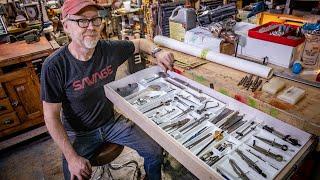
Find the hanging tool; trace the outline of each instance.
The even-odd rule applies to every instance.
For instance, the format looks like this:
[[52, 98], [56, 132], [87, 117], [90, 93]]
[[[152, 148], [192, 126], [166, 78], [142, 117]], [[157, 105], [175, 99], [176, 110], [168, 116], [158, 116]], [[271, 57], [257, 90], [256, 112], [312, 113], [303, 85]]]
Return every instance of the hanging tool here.
[[207, 107], [207, 104], [211, 102], [216, 102], [214, 101], [206, 101], [203, 107], [202, 108], [197, 110], [197, 113], [201, 115], [203, 112], [209, 110], [207, 109], [212, 109], [218, 107], [219, 107], [219, 103], [217, 101], [216, 104], [213, 106]]
[[267, 150], [262, 148], [256, 145], [256, 141], [254, 139], [253, 142], [253, 146], [248, 145], [257, 151], [263, 154], [276, 160], [280, 162], [283, 161], [284, 161], [284, 159], [282, 155], [273, 153], [269, 150], [271, 149]]
[[279, 171], [280, 170], [273, 165], [265, 160], [260, 156], [254, 153], [249, 149], [247, 149], [247, 151], [256, 157], [269, 165], [274, 168], [274, 169]]
[[143, 113], [147, 113], [151, 111], [159, 108], [163, 106], [169, 106], [171, 101], [173, 100], [170, 100], [172, 99], [168, 100], [164, 102], [160, 102], [160, 104], [154, 107], [152, 107], [152, 108], [145, 111], [143, 111]]
[[281, 144], [277, 143], [274, 139], [273, 141], [268, 139], [256, 136], [253, 136], [256, 138], [264, 142], [265, 143], [277, 148], [282, 149], [280, 150], [286, 151], [288, 150], [288, 146], [284, 144]]
[[258, 173], [265, 178], [268, 176], [262, 171], [262, 169], [258, 166], [257, 166], [255, 162], [254, 162], [241, 151], [242, 150], [236, 149], [235, 151], [241, 158], [242, 159], [247, 163], [249, 167], [250, 167]]
[[293, 145], [296, 146], [301, 146], [301, 144], [299, 144], [298, 140], [293, 138], [292, 139], [290, 135], [284, 135], [278, 131], [277, 131], [272, 127], [270, 127], [266, 125], [262, 127], [264, 128], [263, 129], [273, 134], [287, 142], [288, 142]]
[[243, 171], [236, 163], [233, 159], [229, 159], [229, 162], [231, 166], [234, 171], [239, 177], [240, 179], [245, 180], [249, 180], [248, 176], [243, 172]]
[[190, 121], [190, 119], [189, 118], [185, 118], [185, 119], [175, 122], [171, 124], [169, 124], [163, 127], [163, 131], [164, 130], [171, 128], [170, 129], [176, 128], [180, 128], [181, 127]]
[[182, 143], [184, 145], [195, 138], [201, 134], [210, 127], [204, 126], [206, 127], [204, 127], [197, 132], [188, 139]]
[[[183, 134], [185, 134], [193, 129], [204, 121], [208, 119], [209, 119], [209, 118], [211, 114], [210, 112], [210, 114], [206, 114], [199, 119], [197, 120], [196, 118], [195, 121], [190, 124], [182, 129], [181, 128], [180, 132], [185, 131]], [[184, 130], [188, 130], [186, 131]]]
[[197, 156], [203, 152], [206, 148], [210, 146], [213, 142], [217, 140], [219, 141], [223, 139], [223, 132], [225, 131], [215, 131], [215, 133], [212, 140], [203, 147], [196, 155]]

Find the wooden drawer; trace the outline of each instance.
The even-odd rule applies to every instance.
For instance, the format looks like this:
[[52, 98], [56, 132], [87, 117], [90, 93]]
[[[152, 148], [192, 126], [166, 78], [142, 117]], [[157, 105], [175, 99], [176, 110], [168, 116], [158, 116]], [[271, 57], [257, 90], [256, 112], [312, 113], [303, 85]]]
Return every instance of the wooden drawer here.
[[[246, 175], [251, 179], [264, 179], [262, 176], [248, 166], [239, 153], [243, 154], [260, 167], [268, 179], [286, 179], [285, 176], [292, 171], [312, 144], [310, 134], [305, 132], [262, 112], [223, 94], [204, 86], [173, 72], [168, 72], [169, 76], [165, 79], [158, 78], [149, 84], [145, 78], [148, 77], [153, 77], [161, 71], [158, 66], [142, 70], [124, 78], [110, 83], [104, 86], [105, 94], [110, 101], [127, 117], [129, 118], [185, 167], [199, 179], [222, 179], [216, 168], [218, 168], [231, 179], [236, 179], [238, 176], [232, 165], [237, 164], [243, 172], [251, 172]], [[140, 98], [155, 96], [147, 89], [152, 85], [161, 87], [168, 93], [140, 105], [137, 103]], [[116, 89], [123, 87], [135, 83], [139, 83], [139, 90], [124, 98], [117, 93]], [[274, 147], [265, 143], [256, 137], [263, 137], [270, 142], [277, 142], [288, 147], [292, 152], [288, 153]], [[255, 151], [261, 146], [267, 152], [275, 152], [280, 159], [272, 159], [262, 151]], [[232, 130], [230, 128], [240, 121], [230, 121], [234, 117], [239, 116], [244, 123]], [[174, 111], [175, 107], [181, 106], [183, 103], [187, 106], [184, 110], [179, 111], [174, 114], [167, 114]], [[289, 138], [293, 138], [299, 142], [300, 146], [294, 145], [287, 140], [283, 139], [287, 134]], [[183, 126], [172, 128], [165, 128], [165, 126], [176, 125], [176, 126], [185, 120], [189, 120]], [[176, 95], [185, 96], [185, 101], [181, 103], [175, 100]], [[187, 111], [186, 108], [195, 110], [189, 112], [177, 119], [172, 118], [177, 115], [182, 114]], [[207, 102], [212, 102], [218, 106], [211, 105], [206, 108], [216, 107], [212, 109], [205, 109]], [[227, 115], [221, 115], [222, 112], [228, 109], [233, 111]], [[190, 94], [198, 87], [199, 96]], [[248, 149], [256, 154], [266, 160], [262, 160], [251, 154]], [[284, 135], [275, 135], [276, 131], [280, 132]], [[266, 130], [266, 127], [272, 130], [273, 134]], [[204, 97], [207, 99], [201, 102], [200, 97]], [[233, 145], [227, 147], [226, 142]], [[171, 102], [164, 106], [164, 102]], [[201, 115], [202, 109], [206, 112]], [[167, 91], [171, 88], [177, 90]], [[161, 115], [156, 117], [158, 111]], [[272, 167], [268, 162], [272, 161]], [[208, 120], [203, 118], [207, 116]], [[206, 162], [202, 160], [207, 158]], [[258, 145], [255, 145], [256, 140]]]
[[4, 98], [7, 97], [7, 96], [5, 92], [1, 83], [0, 84], [0, 98]]
[[0, 116], [0, 130], [6, 129], [17, 125], [21, 123], [20, 122], [15, 112], [11, 112], [13, 113], [8, 113]]
[[13, 109], [11, 105], [11, 103], [9, 99], [10, 98], [4, 98], [6, 99], [1, 99], [0, 102], [0, 115], [3, 114], [8, 113], [13, 111]]

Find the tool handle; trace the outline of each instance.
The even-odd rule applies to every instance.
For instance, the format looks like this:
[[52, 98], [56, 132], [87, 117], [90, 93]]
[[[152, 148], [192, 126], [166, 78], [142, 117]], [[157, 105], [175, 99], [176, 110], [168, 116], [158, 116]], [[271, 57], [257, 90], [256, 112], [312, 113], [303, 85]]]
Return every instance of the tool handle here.
[[271, 133], [275, 130], [273, 128], [266, 125], [262, 127], [264, 128], [263, 129]]

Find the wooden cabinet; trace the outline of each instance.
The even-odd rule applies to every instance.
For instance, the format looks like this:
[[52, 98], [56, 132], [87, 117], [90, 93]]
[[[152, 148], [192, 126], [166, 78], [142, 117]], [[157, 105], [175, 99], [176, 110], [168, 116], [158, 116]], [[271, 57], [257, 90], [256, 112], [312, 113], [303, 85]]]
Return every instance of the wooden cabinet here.
[[0, 99], [0, 127], [0, 138], [14, 133], [33, 126], [43, 123], [42, 116], [42, 109], [40, 99], [39, 81], [34, 72], [32, 68], [23, 68], [10, 73], [5, 74], [0, 76], [0, 81], [4, 94], [4, 98]]
[[[42, 105], [40, 98], [40, 85], [39, 78], [35, 70], [33, 62], [35, 61], [40, 62], [46, 57], [50, 55], [53, 51], [51, 44], [43, 37], [42, 37], [39, 42], [32, 44], [27, 44], [24, 42], [19, 42], [11, 44], [4, 44], [0, 45], [0, 149], [2, 149], [4, 144], [9, 144], [3, 142], [11, 139], [15, 139], [15, 143], [9, 143], [14, 144], [19, 142], [17, 136], [21, 136], [28, 132], [32, 131], [44, 125]], [[24, 137], [19, 139], [25, 139]]]
[[[6, 98], [0, 100], [0, 114], [4, 113], [7, 114], [13, 114], [10, 116], [16, 115], [16, 119], [9, 122], [4, 120], [7, 116], [0, 117], [1, 125], [6, 124], [8, 125], [1, 127], [0, 137], [4, 136], [29, 127], [39, 124], [43, 122], [42, 117], [42, 109], [40, 99], [39, 81], [34, 72], [32, 68], [25, 68], [9, 73], [0, 76], [0, 82], [4, 91]], [[3, 109], [1, 112], [1, 107]], [[19, 121], [20, 123], [15, 122]]]

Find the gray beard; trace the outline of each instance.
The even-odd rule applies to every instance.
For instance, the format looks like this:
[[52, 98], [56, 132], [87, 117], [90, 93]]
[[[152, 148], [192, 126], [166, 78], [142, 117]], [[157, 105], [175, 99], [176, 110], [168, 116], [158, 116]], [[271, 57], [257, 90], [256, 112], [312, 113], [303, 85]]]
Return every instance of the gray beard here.
[[84, 44], [86, 48], [90, 49], [95, 48], [98, 42], [98, 40], [94, 40], [90, 41], [88, 40], [84, 40]]

